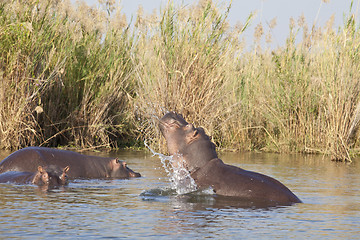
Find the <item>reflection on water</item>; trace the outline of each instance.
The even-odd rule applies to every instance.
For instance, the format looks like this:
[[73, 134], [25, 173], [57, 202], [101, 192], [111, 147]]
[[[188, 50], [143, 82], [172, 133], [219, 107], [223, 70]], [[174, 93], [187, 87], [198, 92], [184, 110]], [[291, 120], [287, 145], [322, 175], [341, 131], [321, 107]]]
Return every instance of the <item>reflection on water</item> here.
[[[64, 239], [84, 238], [89, 239], [109, 238], [150, 239], [168, 238], [185, 239], [189, 238], [200, 239], [207, 238], [230, 239], [272, 239], [276, 238], [291, 239], [357, 239], [360, 233], [360, 198], [357, 190], [360, 183], [359, 166], [356, 162], [350, 165], [328, 161], [321, 156], [262, 154], [248, 153], [244, 154], [228, 153], [220, 155], [224, 162], [275, 177], [291, 189], [304, 203], [283, 207], [261, 208], [246, 207], [235, 199], [216, 196], [210, 193], [194, 192], [182, 195], [171, 189], [171, 183], [159, 158], [150, 153], [128, 151], [115, 153], [97, 153], [101, 155], [118, 156], [120, 160], [125, 160], [132, 169], [140, 172], [143, 177], [129, 180], [78, 180], [71, 182], [68, 186], [44, 191], [35, 186], [25, 185], [0, 184], [0, 238], [35, 239], [53, 237]], [[9, 153], [0, 153], [3, 158]]]

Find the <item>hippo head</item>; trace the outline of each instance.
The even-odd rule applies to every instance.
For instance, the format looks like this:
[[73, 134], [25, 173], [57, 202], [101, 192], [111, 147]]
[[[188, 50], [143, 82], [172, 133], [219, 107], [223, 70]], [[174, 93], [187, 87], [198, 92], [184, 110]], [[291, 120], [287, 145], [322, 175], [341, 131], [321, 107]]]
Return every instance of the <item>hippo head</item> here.
[[49, 178], [49, 185], [54, 186], [60, 186], [67, 185], [68, 183], [68, 178], [67, 173], [69, 170], [70, 169], [68, 165], [64, 168], [59, 167], [54, 165], [50, 165], [45, 168], [48, 174]]
[[61, 168], [57, 166], [51, 165], [46, 167], [38, 166], [37, 172], [36, 172], [34, 177], [32, 183], [41, 186], [47, 185], [50, 186], [58, 186], [67, 185], [68, 183], [67, 172], [69, 169], [69, 167]]
[[49, 183], [49, 177], [47, 172], [42, 166], [38, 166], [37, 172], [36, 172], [34, 177], [32, 181], [33, 184], [41, 186], [50, 184]]
[[60, 186], [67, 185], [68, 183], [67, 171], [69, 170], [69, 167], [61, 168], [57, 166], [51, 165], [46, 167], [38, 166], [38, 169], [33, 179], [32, 183], [41, 186], [47, 185], [48, 186]]
[[185, 133], [187, 133], [193, 126], [188, 124], [180, 114], [176, 114], [175, 112], [170, 112], [166, 114], [160, 119], [159, 127], [161, 132], [165, 138], [166, 139], [168, 151], [170, 155], [173, 155], [177, 153], [186, 146], [185, 141], [185, 137], [186, 137]]
[[110, 160], [109, 165], [110, 172], [110, 176], [108, 177], [115, 178], [124, 178], [141, 177], [141, 174], [134, 171], [127, 167], [127, 165], [125, 161], [121, 161], [117, 158]]
[[160, 121], [159, 127], [167, 142], [168, 152], [172, 155], [176, 154], [180, 154], [185, 162], [183, 165], [191, 172], [203, 166], [212, 159], [217, 158], [217, 155], [214, 143], [212, 143], [210, 138], [205, 132], [203, 128], [196, 128], [191, 124], [187, 123], [181, 116], [173, 112], [170, 112], [165, 115]]

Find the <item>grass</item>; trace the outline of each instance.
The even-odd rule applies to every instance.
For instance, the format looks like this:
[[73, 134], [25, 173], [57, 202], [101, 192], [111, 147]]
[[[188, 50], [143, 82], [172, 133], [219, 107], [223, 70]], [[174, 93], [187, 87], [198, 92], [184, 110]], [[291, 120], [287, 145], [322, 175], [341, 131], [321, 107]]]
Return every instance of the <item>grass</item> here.
[[[100, 31], [98, 20], [104, 18], [104, 22], [108, 21], [101, 12], [97, 13], [83, 5], [79, 6], [78, 11], [73, 11], [67, 2], [47, 1], [29, 1], [21, 3], [17, 1], [12, 1], [8, 3], [2, 2], [0, 6], [1, 16], [0, 20], [1, 24], [0, 47], [3, 51], [0, 57], [2, 76], [1, 85], [0, 136], [2, 148], [15, 149], [31, 145], [53, 146], [62, 145], [68, 145], [82, 148], [105, 147], [116, 147], [118, 142], [113, 140], [123, 136], [124, 141], [131, 133], [131, 124], [127, 119], [129, 114], [127, 101], [132, 91], [132, 82], [128, 80], [133, 68], [130, 60], [131, 38], [125, 28], [121, 29], [112, 28], [104, 32]], [[89, 18], [83, 17], [89, 14]]]
[[52, 146], [62, 145], [93, 149], [101, 147], [114, 148], [126, 146], [141, 146], [144, 139], [155, 149], [165, 151], [164, 142], [157, 127], [158, 119], [169, 109], [183, 114], [187, 120], [205, 128], [221, 150], [320, 153], [328, 155], [334, 160], [349, 161], [359, 153], [360, 91], [359, 54], [360, 39], [358, 22], [350, 10], [344, 19], [344, 24], [335, 31], [330, 18], [326, 26], [307, 25], [303, 17], [290, 21], [290, 31], [285, 45], [275, 49], [264, 48], [261, 42], [271, 40], [271, 36], [264, 34], [265, 29], [260, 25], [256, 29], [254, 44], [250, 49], [241, 38], [254, 16], [250, 13], [245, 25], [233, 28], [229, 24], [227, 18], [231, 5], [223, 7], [212, 1], [200, 1], [191, 6], [179, 6], [171, 1], [157, 14], [145, 15], [140, 7], [134, 24], [126, 23], [120, 8], [109, 1], [104, 2], [98, 10], [79, 3], [76, 9], [66, 1], [11, 1], [0, 3], [0, 66], [2, 78], [0, 92], [0, 148], [15, 149], [31, 145]]

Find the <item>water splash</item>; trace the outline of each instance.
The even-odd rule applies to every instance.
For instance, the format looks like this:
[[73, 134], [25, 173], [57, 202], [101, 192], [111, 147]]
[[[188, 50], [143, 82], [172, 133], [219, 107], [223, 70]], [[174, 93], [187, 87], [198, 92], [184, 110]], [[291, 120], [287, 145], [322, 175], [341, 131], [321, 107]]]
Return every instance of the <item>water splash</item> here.
[[194, 180], [190, 175], [190, 174], [183, 166], [183, 160], [184, 162], [182, 155], [177, 155], [176, 157], [180, 159], [180, 164], [174, 164], [174, 156], [167, 156], [156, 152], [147, 145], [146, 141], [144, 141], [144, 145], [152, 152], [153, 156], [155, 156], [159, 157], [167, 175], [169, 178], [171, 184], [171, 188], [176, 190], [177, 194], [185, 194], [196, 191], [197, 190], [197, 186]]

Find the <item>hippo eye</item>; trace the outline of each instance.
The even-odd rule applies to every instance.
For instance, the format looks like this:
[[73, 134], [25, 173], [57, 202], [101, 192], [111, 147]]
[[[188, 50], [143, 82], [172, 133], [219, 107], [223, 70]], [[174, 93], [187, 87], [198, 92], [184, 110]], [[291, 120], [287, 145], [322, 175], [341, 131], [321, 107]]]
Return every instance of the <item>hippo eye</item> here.
[[178, 121], [176, 119], [172, 118], [171, 120], [170, 118], [169, 125], [176, 127], [180, 127]]
[[65, 176], [63, 175], [59, 177], [61, 181], [67, 181], [68, 178], [66, 174]]

